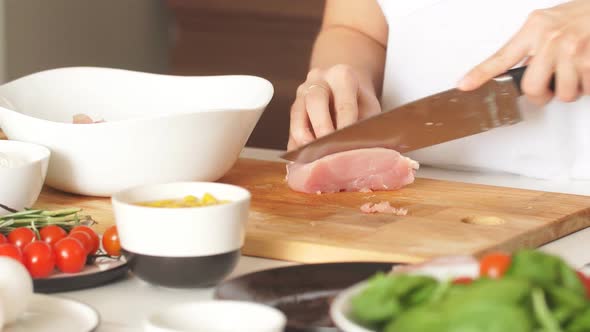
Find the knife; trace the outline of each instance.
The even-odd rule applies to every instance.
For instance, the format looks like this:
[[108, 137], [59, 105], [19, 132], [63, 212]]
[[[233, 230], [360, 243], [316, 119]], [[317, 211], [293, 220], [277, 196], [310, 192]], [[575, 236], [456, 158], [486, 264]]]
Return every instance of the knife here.
[[[368, 118], [319, 138], [299, 148], [283, 154], [281, 158], [290, 161], [308, 163], [330, 154], [357, 149], [379, 147], [393, 149], [403, 154], [407, 152], [488, 131], [497, 128], [513, 125], [523, 120], [517, 104], [517, 98], [523, 94], [520, 87], [526, 66], [512, 69], [502, 75], [496, 77], [474, 91], [464, 91], [452, 89], [430, 96]], [[554, 90], [554, 77], [549, 87]]]

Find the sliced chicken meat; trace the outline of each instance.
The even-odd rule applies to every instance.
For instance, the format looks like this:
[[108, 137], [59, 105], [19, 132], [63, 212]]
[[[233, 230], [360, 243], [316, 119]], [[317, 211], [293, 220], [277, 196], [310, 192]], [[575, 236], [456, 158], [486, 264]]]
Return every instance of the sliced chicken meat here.
[[369, 148], [336, 153], [307, 164], [292, 163], [287, 166], [287, 181], [290, 188], [296, 191], [307, 193], [331, 193], [343, 191], [351, 192], [356, 191], [366, 192], [371, 191], [396, 190], [413, 182], [415, 173], [419, 166], [417, 162], [403, 156], [398, 152], [390, 149], [380, 148]]

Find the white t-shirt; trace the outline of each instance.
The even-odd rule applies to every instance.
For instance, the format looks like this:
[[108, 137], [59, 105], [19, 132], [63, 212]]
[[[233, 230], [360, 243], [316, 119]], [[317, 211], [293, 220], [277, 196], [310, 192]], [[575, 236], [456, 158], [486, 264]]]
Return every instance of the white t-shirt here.
[[[529, 13], [536, 9], [550, 7], [567, 1], [547, 0], [507, 0], [485, 1], [461, 0], [378, 0], [388, 21], [389, 32], [382, 102], [383, 109], [387, 110], [429, 95], [455, 87], [457, 82], [467, 71], [499, 49], [524, 23]], [[407, 155], [423, 164], [449, 168], [493, 170], [546, 179], [557, 178], [590, 179], [590, 97], [584, 97], [573, 103], [563, 103], [555, 100], [543, 108], [536, 108], [523, 97], [519, 101], [525, 121], [516, 125], [491, 131], [411, 152]]]

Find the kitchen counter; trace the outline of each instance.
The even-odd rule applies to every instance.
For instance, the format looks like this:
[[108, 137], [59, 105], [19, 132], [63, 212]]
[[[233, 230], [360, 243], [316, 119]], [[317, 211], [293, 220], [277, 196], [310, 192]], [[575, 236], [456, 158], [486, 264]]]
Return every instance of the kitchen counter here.
[[[142, 331], [142, 320], [151, 312], [182, 302], [212, 299], [213, 289], [182, 290], [168, 289], [152, 286], [130, 276], [124, 280], [98, 288], [72, 292], [60, 293], [56, 295], [75, 299], [86, 303], [98, 310], [101, 316], [101, 325], [97, 332]], [[590, 181], [544, 181], [506, 174], [451, 171], [422, 167], [418, 173], [418, 177], [448, 180], [547, 191], [558, 192], [590, 196]], [[579, 268], [590, 261], [590, 227], [560, 239], [544, 245], [542, 250], [562, 256], [570, 263]], [[230, 278], [247, 273], [259, 270], [294, 264], [290, 262], [280, 261], [243, 256]], [[279, 160], [280, 151], [249, 148], [245, 148], [241, 157], [269, 160]]]

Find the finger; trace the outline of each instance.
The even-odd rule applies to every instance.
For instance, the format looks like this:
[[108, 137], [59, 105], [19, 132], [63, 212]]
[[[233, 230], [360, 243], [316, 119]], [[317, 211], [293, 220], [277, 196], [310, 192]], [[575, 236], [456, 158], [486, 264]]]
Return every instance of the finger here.
[[298, 97], [294, 102], [291, 108], [290, 119], [290, 135], [293, 139], [293, 144], [296, 146], [304, 145], [314, 140], [315, 138], [312, 131], [310, 127], [310, 123], [303, 99]]
[[583, 92], [586, 96], [590, 96], [590, 70], [588, 70], [584, 72], [582, 78], [582, 84]]
[[337, 129], [339, 129], [352, 124], [357, 121], [359, 116], [358, 101], [358, 82], [352, 73], [348, 71], [343, 71], [327, 79], [332, 89], [333, 101]]
[[578, 71], [580, 75], [580, 87], [583, 94], [589, 96], [590, 94], [590, 45], [582, 55], [578, 57], [577, 63]]
[[381, 106], [379, 101], [375, 94], [371, 92], [361, 90], [359, 94], [359, 119], [364, 119], [372, 116], [377, 114], [381, 112]]
[[532, 51], [530, 46], [531, 44], [530, 40], [532, 36], [528, 27], [524, 27], [514, 37], [494, 54], [490, 57], [469, 71], [459, 83], [458, 88], [462, 90], [472, 90], [480, 86], [491, 79], [505, 72], [523, 60]]
[[521, 86], [523, 92], [532, 103], [540, 106], [545, 104], [550, 101], [553, 96], [553, 92], [549, 88], [549, 83], [555, 71], [555, 51], [552, 42], [547, 42], [536, 56], [532, 58], [523, 77]]
[[309, 85], [304, 96], [305, 102], [305, 108], [309, 118], [316, 138], [324, 136], [334, 131], [334, 127], [329, 107], [330, 105], [330, 94], [329, 89], [325, 84], [319, 83]]
[[292, 135], [289, 135], [289, 137], [287, 147], [287, 151], [290, 151], [296, 149], [298, 146]]
[[577, 70], [572, 58], [563, 58], [557, 63], [556, 70], [556, 89], [555, 94], [558, 99], [564, 102], [570, 102], [574, 101], [578, 98], [580, 90], [580, 81]]

